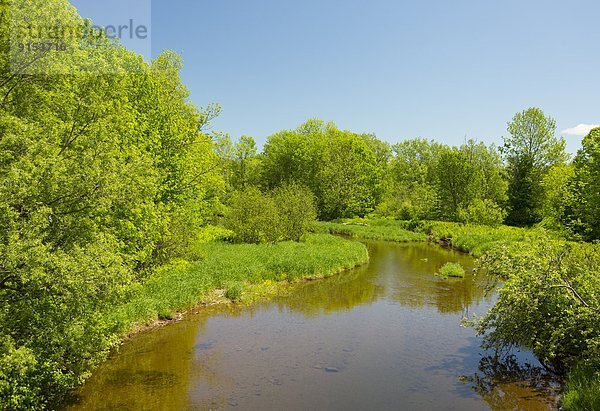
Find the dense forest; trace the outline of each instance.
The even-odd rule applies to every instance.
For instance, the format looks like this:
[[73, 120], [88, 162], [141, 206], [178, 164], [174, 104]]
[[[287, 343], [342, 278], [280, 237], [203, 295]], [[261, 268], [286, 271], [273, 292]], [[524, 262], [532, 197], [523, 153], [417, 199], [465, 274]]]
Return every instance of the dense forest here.
[[[488, 265], [506, 284], [496, 309], [477, 326], [489, 336], [488, 343], [499, 347], [514, 344], [532, 348], [545, 364], [561, 374], [580, 366], [597, 371], [600, 358], [599, 285], [600, 250], [592, 242], [600, 239], [600, 128], [591, 131], [574, 157], [565, 152], [565, 142], [556, 136], [555, 120], [538, 108], [528, 108], [511, 118], [501, 147], [472, 139], [457, 147], [422, 138], [404, 139], [393, 145], [370, 134], [340, 130], [335, 124], [312, 118], [297, 128], [270, 135], [261, 151], [252, 136], [233, 141], [228, 135], [207, 130], [220, 107], [196, 108], [179, 76], [183, 60], [175, 53], [165, 52], [150, 63], [104, 36], [72, 38], [74, 53], [39, 53], [15, 62], [11, 55], [10, 14], [17, 11], [4, 1], [0, 16], [0, 389], [0, 408], [19, 409], [46, 407], [62, 399], [66, 391], [82, 382], [140, 318], [115, 314], [174, 261], [191, 259], [189, 250], [199, 238], [216, 229], [227, 242], [267, 244], [304, 241], [314, 222], [359, 217], [401, 219], [407, 229], [419, 229], [424, 221], [454, 222], [469, 225], [534, 227], [550, 234], [549, 240], [488, 256]], [[31, 14], [30, 18], [74, 27], [84, 23], [66, 0], [53, 0]], [[331, 253], [341, 244], [329, 239], [312, 239]], [[540, 318], [550, 311], [552, 320]]]

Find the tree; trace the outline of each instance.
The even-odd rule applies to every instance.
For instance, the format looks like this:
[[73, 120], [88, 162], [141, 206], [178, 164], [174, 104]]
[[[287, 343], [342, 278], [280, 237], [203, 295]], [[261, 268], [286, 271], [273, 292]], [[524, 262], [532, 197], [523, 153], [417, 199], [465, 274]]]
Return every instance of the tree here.
[[441, 152], [437, 165], [437, 187], [441, 216], [452, 221], [458, 220], [458, 213], [460, 209], [468, 206], [472, 199], [476, 198], [479, 187], [477, 183], [475, 167], [470, 163], [466, 153], [456, 148], [449, 148]]
[[477, 142], [471, 139], [461, 146], [460, 149], [466, 156], [469, 163], [473, 166], [474, 172], [474, 178], [477, 179], [477, 197], [484, 200], [488, 200], [499, 206], [503, 206], [507, 198], [507, 185], [503, 174], [504, 170], [500, 153], [495, 145], [486, 146], [483, 142]]
[[259, 180], [259, 161], [256, 144], [252, 137], [242, 136], [235, 146], [234, 149], [234, 160], [235, 166], [232, 178], [232, 184], [235, 189], [243, 189], [250, 185], [257, 185]]
[[385, 146], [377, 143], [372, 136], [366, 137], [351, 132], [339, 130], [334, 124], [312, 119], [308, 121], [293, 131], [282, 131], [268, 138], [262, 159], [264, 185], [271, 189], [290, 182], [296, 182], [308, 188], [315, 194], [319, 217], [326, 219], [364, 215], [374, 210], [382, 194], [383, 163], [385, 159]]
[[296, 183], [291, 183], [278, 187], [273, 192], [273, 197], [278, 210], [280, 231], [283, 240], [300, 241], [302, 237], [306, 234], [316, 220], [317, 214], [314, 195], [307, 188]]
[[385, 186], [385, 192], [383, 196], [383, 202], [378, 206], [378, 211], [386, 215], [391, 215], [405, 220], [435, 218], [437, 207], [437, 194], [435, 189], [437, 161], [443, 146], [437, 143], [423, 139], [410, 139], [397, 144], [392, 147], [394, 154], [389, 167], [389, 172], [384, 182]]
[[541, 200], [540, 209], [542, 220], [541, 224], [545, 227], [557, 230], [567, 228], [572, 224], [568, 220], [573, 208], [575, 205], [575, 197], [572, 188], [575, 175], [575, 167], [571, 164], [558, 164], [551, 167], [546, 174], [542, 177], [541, 185], [543, 196]]
[[35, 27], [81, 27], [84, 23], [67, 0], [15, 0], [1, 3], [0, 20], [0, 204], [0, 409], [41, 408], [84, 379], [117, 341], [121, 325], [107, 322], [105, 312], [128, 296], [135, 284], [144, 279], [155, 265], [180, 251], [212, 214], [222, 184], [210, 138], [202, 130], [218, 111], [216, 106], [201, 111], [187, 100], [189, 94], [180, 80], [181, 57], [167, 51], [151, 63], [104, 36], [68, 35], [69, 51], [24, 56], [30, 62], [11, 59], [8, 14]]
[[363, 216], [374, 210], [378, 200], [381, 184], [381, 171], [377, 164], [377, 160], [374, 154], [363, 140], [356, 134], [335, 130], [330, 133], [324, 156], [324, 162], [318, 173], [318, 198], [321, 216], [326, 219], [333, 219], [342, 217]]
[[540, 220], [540, 204], [539, 200], [542, 196], [541, 183], [544, 174], [554, 165], [562, 163], [566, 160], [564, 139], [556, 139], [555, 134], [556, 127], [555, 120], [545, 114], [538, 108], [530, 108], [515, 115], [508, 125], [509, 137], [504, 137], [504, 144], [501, 150], [507, 166], [509, 182], [508, 202], [509, 208], [507, 223], [515, 225], [530, 225]]
[[600, 239], [600, 127], [592, 130], [583, 140], [582, 147], [579, 151], [574, 161], [575, 173], [574, 194], [577, 200], [575, 207], [575, 217], [579, 219], [580, 223], [580, 231], [588, 240], [596, 240]]

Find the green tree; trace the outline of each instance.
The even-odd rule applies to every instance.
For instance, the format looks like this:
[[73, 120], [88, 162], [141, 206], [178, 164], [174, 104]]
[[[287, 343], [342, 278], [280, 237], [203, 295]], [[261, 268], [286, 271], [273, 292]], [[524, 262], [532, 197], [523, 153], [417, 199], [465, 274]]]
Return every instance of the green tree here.
[[575, 174], [574, 195], [576, 196], [575, 217], [580, 220], [579, 229], [584, 236], [590, 240], [596, 240], [600, 239], [600, 128], [595, 128], [583, 139], [582, 146], [574, 160]]
[[296, 182], [307, 187], [315, 194], [319, 217], [326, 219], [363, 215], [372, 211], [380, 200], [383, 189], [382, 184], [385, 156], [385, 145], [376, 143], [373, 136], [368, 137], [337, 129], [334, 124], [312, 119], [308, 121], [293, 131], [282, 131], [268, 138], [262, 159], [264, 183], [267, 188], [274, 188], [285, 183]]
[[373, 211], [378, 201], [381, 190], [382, 175], [375, 156], [364, 141], [356, 134], [336, 130], [330, 132], [328, 144], [325, 150], [324, 161], [317, 176], [318, 180], [318, 197], [321, 216], [326, 219], [333, 219], [341, 217], [363, 216]]
[[437, 195], [435, 187], [437, 162], [443, 146], [437, 143], [423, 139], [410, 139], [397, 144], [392, 147], [394, 155], [389, 166], [389, 172], [384, 182], [384, 190], [383, 201], [378, 208], [379, 212], [405, 220], [435, 218], [437, 206]]
[[570, 225], [569, 217], [575, 204], [575, 197], [572, 188], [575, 175], [575, 167], [571, 164], [558, 164], [551, 167], [543, 177], [541, 184], [543, 194], [540, 211], [542, 218], [542, 225], [549, 228], [558, 230], [566, 228]]
[[458, 220], [458, 213], [461, 208], [466, 208], [472, 200], [477, 197], [478, 183], [476, 176], [476, 168], [470, 163], [466, 153], [456, 148], [448, 148], [440, 154], [437, 164], [437, 187], [441, 217], [454, 221]]
[[69, 36], [69, 52], [32, 55], [30, 61], [11, 60], [8, 13], [14, 18], [25, 16], [30, 25], [78, 27], [85, 23], [66, 0], [15, 0], [2, 3], [0, 34], [0, 200], [0, 346], [7, 349], [0, 350], [0, 409], [42, 408], [88, 376], [90, 371], [118, 341], [119, 325], [106, 323], [106, 311], [123, 300], [137, 283], [151, 272], [153, 265], [181, 250], [211, 215], [222, 183], [210, 139], [202, 130], [218, 110], [217, 106], [200, 110], [187, 101], [188, 93], [178, 76], [183, 63], [176, 54], [167, 51], [150, 64], [107, 37]]
[[509, 137], [504, 137], [504, 144], [501, 150], [507, 166], [509, 183], [508, 196], [509, 213], [507, 218], [507, 222], [514, 225], [530, 225], [540, 220], [540, 205], [539, 200], [542, 196], [541, 182], [545, 173], [554, 165], [562, 163], [566, 160], [564, 140], [555, 138], [556, 123], [554, 119], [546, 115], [538, 108], [530, 108], [515, 115], [508, 125]]
[[259, 169], [259, 156], [258, 158], [256, 143], [252, 137], [242, 136], [239, 141], [235, 144], [234, 151], [234, 160], [235, 166], [232, 178], [233, 182], [233, 187], [237, 189], [243, 189], [250, 185], [257, 185], [259, 181], [260, 170]]
[[273, 192], [273, 197], [278, 211], [280, 231], [284, 240], [300, 241], [301, 237], [306, 234], [316, 220], [317, 214], [314, 195], [306, 188], [296, 183], [291, 183], [278, 187]]

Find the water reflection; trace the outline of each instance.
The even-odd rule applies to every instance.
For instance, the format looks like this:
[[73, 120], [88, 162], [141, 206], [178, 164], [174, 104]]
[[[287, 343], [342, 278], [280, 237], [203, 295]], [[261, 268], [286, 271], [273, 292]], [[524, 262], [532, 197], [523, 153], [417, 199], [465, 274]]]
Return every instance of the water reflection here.
[[[73, 409], [196, 409], [219, 408], [262, 409], [465, 409], [501, 409], [493, 391], [475, 391], [458, 379], [462, 375], [474, 375], [478, 370], [481, 351], [472, 330], [459, 327], [462, 316], [470, 312], [484, 313], [490, 302], [484, 292], [485, 278], [472, 276], [473, 260], [468, 256], [426, 244], [407, 245], [375, 242], [369, 244], [371, 260], [368, 265], [326, 280], [306, 283], [299, 287], [290, 295], [249, 307], [212, 307], [173, 325], [141, 335], [126, 343], [114, 357], [100, 368], [80, 392], [81, 400]], [[443, 280], [433, 275], [447, 261], [460, 262], [468, 272], [465, 279]], [[516, 404], [530, 394], [504, 388], [502, 392], [514, 392]]]

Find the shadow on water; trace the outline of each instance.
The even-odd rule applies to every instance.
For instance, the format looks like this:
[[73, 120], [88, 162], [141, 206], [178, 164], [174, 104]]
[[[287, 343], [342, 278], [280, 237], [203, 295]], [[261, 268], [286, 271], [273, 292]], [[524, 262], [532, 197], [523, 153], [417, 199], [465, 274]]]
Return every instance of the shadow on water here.
[[[505, 409], [550, 409], [540, 378], [534, 385], [523, 385], [532, 378], [517, 372], [517, 360], [503, 368], [488, 361], [473, 330], [460, 327], [461, 318], [472, 313], [483, 314], [492, 303], [494, 296], [485, 294], [486, 276], [472, 274], [474, 260], [469, 256], [428, 244], [402, 244], [368, 242], [371, 259], [369, 264], [326, 280], [303, 283], [289, 295], [247, 307], [231, 306], [211, 307], [172, 325], [140, 335], [129, 341], [102, 366], [78, 393], [80, 399], [70, 409], [205, 409], [209, 408], [272, 409], [459, 409], [464, 410]], [[464, 279], [443, 280], [433, 274], [448, 261], [462, 264], [468, 273]]]

